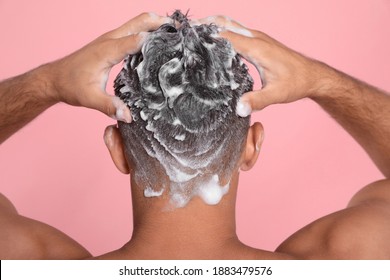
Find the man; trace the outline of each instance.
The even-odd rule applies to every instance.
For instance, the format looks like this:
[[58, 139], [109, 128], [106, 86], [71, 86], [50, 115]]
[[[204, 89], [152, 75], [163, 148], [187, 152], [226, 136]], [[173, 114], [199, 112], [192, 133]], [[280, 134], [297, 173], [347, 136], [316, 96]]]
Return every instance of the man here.
[[[238, 171], [229, 180], [229, 190], [216, 205], [210, 206], [196, 196], [192, 197], [184, 207], [165, 209], [173, 201], [168, 192], [156, 197], [145, 197], [145, 189], [133, 186], [134, 230], [131, 240], [119, 250], [101, 256], [101, 258], [141, 258], [226, 259], [347, 258], [390, 258], [390, 246], [388, 239], [390, 232], [390, 193], [388, 180], [374, 182], [357, 193], [351, 200], [347, 208], [322, 218], [305, 227], [283, 242], [274, 253], [248, 247], [240, 243], [235, 233], [234, 210], [235, 196], [238, 180]], [[213, 22], [227, 29], [220, 34], [229, 40], [238, 52], [257, 66], [263, 81], [263, 89], [245, 94], [236, 107], [238, 116], [245, 117], [253, 111], [275, 103], [290, 102], [307, 97], [317, 102], [334, 117], [363, 146], [386, 177], [390, 175], [390, 144], [388, 140], [390, 135], [390, 98], [384, 92], [358, 81], [319, 62], [307, 58], [289, 49], [261, 32], [248, 29], [224, 17], [204, 19], [201, 23]], [[108, 49], [117, 50], [119, 42], [128, 41], [129, 45], [122, 47], [131, 53], [137, 53], [139, 46], [133, 47], [139, 38], [117, 38], [129, 33], [120, 28], [105, 36], [65, 59], [58, 61], [56, 67], [44, 66], [25, 75], [0, 83], [1, 115], [0, 121], [2, 141], [49, 106], [59, 101], [96, 108], [105, 108], [93, 102], [101, 92], [101, 85], [104, 81], [104, 76], [113, 64], [118, 62], [126, 55], [126, 51], [114, 58], [108, 54], [90, 55], [101, 49], [93, 46], [104, 43]], [[90, 254], [79, 245], [54, 229], [18, 215], [10, 203], [4, 199], [1, 205], [0, 258], [88, 258]], [[262, 138], [262, 128], [258, 123], [249, 129], [236, 167], [242, 170], [249, 169], [257, 159]], [[123, 149], [122, 138], [117, 128], [109, 127], [105, 134], [106, 143], [117, 167], [123, 172], [133, 171], [132, 159]], [[142, 21], [146, 21], [148, 26], [145, 30], [155, 29], [170, 20], [143, 15], [127, 23], [126, 28], [133, 28]], [[75, 64], [88, 65], [85, 69], [100, 69], [99, 73], [90, 73], [69, 83], [69, 74]], [[110, 100], [110, 109], [105, 111], [109, 115], [114, 115], [115, 109], [117, 117], [127, 122], [130, 118], [125, 106], [116, 99], [115, 103]], [[72, 95], [72, 87], [79, 88], [86, 80], [92, 80], [94, 87], [81, 90], [81, 95]], [[34, 112], [24, 112], [19, 109], [22, 103], [28, 102], [26, 98], [34, 101]], [[60, 69], [62, 75], [47, 69]], [[221, 187], [226, 184], [219, 179], [218, 183]], [[24, 86], [30, 80], [28, 92]], [[97, 63], [91, 56], [101, 58]], [[152, 187], [151, 193], [161, 191]], [[19, 93], [18, 98], [9, 99]], [[142, 31], [139, 27], [132, 32]], [[138, 184], [132, 176], [133, 184]], [[11, 107], [3, 104], [13, 103]], [[123, 134], [126, 128], [121, 128]]]

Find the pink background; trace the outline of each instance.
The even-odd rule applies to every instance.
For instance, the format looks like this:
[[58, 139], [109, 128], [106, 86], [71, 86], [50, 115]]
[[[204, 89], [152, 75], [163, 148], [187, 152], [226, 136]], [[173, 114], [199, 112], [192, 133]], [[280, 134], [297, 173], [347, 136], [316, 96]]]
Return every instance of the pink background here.
[[[0, 80], [15, 75], [70, 53], [96, 37], [144, 11], [153, 11], [160, 14], [170, 13], [175, 9], [190, 10], [190, 14], [195, 18], [218, 14], [226, 14], [247, 25], [265, 32], [300, 52], [323, 61], [341, 70], [386, 90], [390, 90], [390, 0], [352, 1], [259, 1], [145, 1], [52, 1], [48, 0], [24, 1], [0, 0]], [[51, 108], [0, 147], [0, 190], [13, 201], [22, 214], [57, 227], [81, 243], [95, 255], [118, 248], [128, 240], [132, 229], [131, 206], [128, 177], [120, 174], [113, 165], [101, 137], [105, 126], [114, 122], [96, 111], [59, 104]], [[272, 250], [293, 232], [319, 217], [342, 208], [359, 188], [382, 177], [363, 150], [325, 113], [315, 104], [307, 99], [292, 104], [272, 106], [254, 115], [253, 119], [263, 123], [266, 133], [265, 142], [257, 165], [251, 171], [241, 174], [237, 212], [238, 233], [242, 241], [252, 246]]]

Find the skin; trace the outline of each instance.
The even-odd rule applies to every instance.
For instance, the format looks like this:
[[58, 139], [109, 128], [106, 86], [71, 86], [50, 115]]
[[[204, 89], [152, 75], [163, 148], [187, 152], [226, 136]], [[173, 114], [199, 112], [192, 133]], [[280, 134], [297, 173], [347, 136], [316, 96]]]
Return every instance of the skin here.
[[22, 75], [0, 82], [0, 96], [1, 100], [0, 109], [0, 144], [14, 133], [52, 105], [62, 102], [75, 106], [81, 106], [98, 110], [113, 118], [126, 122], [131, 122], [131, 115], [125, 104], [115, 97], [106, 93], [106, 82], [111, 68], [123, 60], [126, 55], [138, 52], [149, 31], [154, 30], [165, 23], [171, 22], [170, 18], [158, 16], [150, 13], [144, 13], [130, 20], [118, 28], [104, 34], [79, 50], [62, 59], [44, 65]]
[[[196, 197], [184, 208], [166, 211], [169, 197], [145, 198], [135, 183], [131, 181], [134, 219], [134, 231], [130, 241], [120, 249], [97, 258], [106, 259], [307, 259], [390, 259], [390, 179], [390, 97], [385, 92], [359, 81], [324, 64], [299, 54], [259, 31], [248, 29], [228, 18], [220, 16], [200, 20], [201, 24], [215, 22], [224, 30], [221, 35], [231, 41], [235, 49], [258, 68], [263, 80], [263, 88], [246, 94], [241, 99], [242, 104], [251, 110], [259, 110], [273, 104], [291, 102], [304, 98], [309, 98], [318, 104], [340, 123], [343, 128], [350, 133], [367, 152], [384, 175], [386, 179], [369, 184], [352, 197], [347, 208], [318, 219], [295, 233], [281, 244], [274, 253], [249, 247], [239, 242], [235, 229], [235, 205], [239, 171], [249, 170], [255, 163], [258, 157], [263, 138], [263, 129], [259, 122], [250, 127], [243, 152], [232, 178], [230, 191], [217, 206], [208, 206]], [[104, 35], [77, 52], [61, 60], [41, 67], [18, 77], [0, 83], [0, 139], [3, 141], [50, 106], [60, 101], [73, 105], [94, 108], [112, 116], [118, 107], [113, 106], [112, 97], [106, 96], [102, 89], [106, 75], [112, 65], [118, 62], [127, 54], [139, 49], [140, 36], [127, 34], [151, 30], [168, 19], [143, 14], [119, 28]], [[91, 258], [90, 254], [82, 246], [52, 227], [19, 215], [13, 205], [4, 196], [0, 196], [0, 259], [7, 259], [69, 259]], [[116, 127], [111, 126], [106, 129], [104, 138], [115, 165], [125, 174], [134, 172], [134, 167], [125, 160], [122, 140]], [[70, 73], [78, 65], [89, 65], [84, 69], [80, 69], [77, 76]], [[23, 107], [28, 101], [30, 105], [28, 110]]]

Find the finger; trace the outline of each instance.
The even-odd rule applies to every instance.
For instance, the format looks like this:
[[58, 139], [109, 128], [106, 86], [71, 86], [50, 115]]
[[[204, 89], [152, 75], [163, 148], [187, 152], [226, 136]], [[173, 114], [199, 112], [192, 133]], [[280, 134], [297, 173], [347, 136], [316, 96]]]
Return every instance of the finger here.
[[213, 23], [217, 25], [217, 26], [226, 27], [246, 28], [245, 26], [241, 24], [229, 17], [221, 15], [214, 15], [216, 16], [211, 16], [197, 20], [202, 24], [209, 24]]
[[167, 17], [160, 16], [156, 14], [152, 13], [143, 13], [130, 20], [118, 28], [111, 31], [102, 36], [113, 38], [118, 38], [141, 32], [151, 31], [155, 30], [164, 24], [173, 22], [171, 18]]
[[272, 104], [279, 103], [279, 101], [276, 94], [274, 94], [274, 91], [268, 87], [261, 90], [253, 91], [245, 93], [240, 99], [236, 107], [236, 114], [242, 117], [245, 117], [249, 115], [254, 111], [260, 110]]
[[261, 49], [263, 48], [265, 52], [269, 46], [268, 44], [256, 38], [250, 38], [246, 36], [229, 31], [224, 31], [220, 33], [222, 37], [229, 40], [233, 46], [234, 49], [248, 61], [254, 65], [257, 70], [259, 74], [261, 79], [262, 85], [264, 88], [266, 85], [266, 79], [265, 72], [261, 64], [265, 62], [265, 59], [258, 58], [262, 53]]
[[112, 49], [111, 54], [110, 61], [113, 66], [123, 60], [126, 56], [130, 54], [134, 54], [140, 51], [142, 47], [143, 44], [147, 38], [149, 34], [148, 32], [141, 32], [141, 33], [130, 35], [116, 39], [110, 40], [109, 44], [112, 44], [111, 49]]
[[211, 16], [198, 20], [192, 21], [191, 23], [195, 25], [206, 24], [215, 24], [219, 27], [223, 28], [223, 30], [227, 30], [249, 37], [254, 37], [250, 30], [241, 24], [226, 16]]
[[91, 92], [90, 95], [94, 98], [90, 98], [82, 104], [83, 106], [97, 110], [116, 120], [128, 123], [132, 122], [132, 118], [130, 110], [124, 102], [118, 97], [107, 94], [108, 93], [97, 91], [99, 92]]
[[249, 37], [259, 38], [264, 40], [267, 41], [278, 42], [266, 34], [260, 31], [246, 27], [240, 23], [226, 16], [210, 16], [212, 17], [208, 17], [197, 20], [191, 21], [197, 24], [209, 24], [213, 23], [220, 27], [233, 32]]
[[256, 39], [252, 38], [230, 31], [224, 31], [220, 33], [221, 37], [222, 37], [230, 41], [233, 46], [233, 48], [247, 60], [250, 62], [254, 64], [256, 63], [255, 59], [255, 55], [258, 47], [253, 45], [257, 43]]

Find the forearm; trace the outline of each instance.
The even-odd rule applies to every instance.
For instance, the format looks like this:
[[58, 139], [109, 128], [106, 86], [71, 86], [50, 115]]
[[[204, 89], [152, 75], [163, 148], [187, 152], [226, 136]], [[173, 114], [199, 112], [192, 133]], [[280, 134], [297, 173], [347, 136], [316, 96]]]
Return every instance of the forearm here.
[[18, 130], [28, 123], [45, 110], [55, 103], [54, 99], [50, 95], [50, 84], [47, 78], [45, 71], [47, 71], [45, 65], [19, 76], [0, 82], [0, 144], [3, 142]]
[[388, 178], [390, 177], [390, 96], [384, 92], [361, 81], [355, 79], [345, 74], [331, 68], [323, 64], [319, 64], [320, 74], [319, 81], [320, 85], [317, 92], [311, 97], [315, 101], [335, 119], [346, 130], [351, 134], [354, 138], [366, 151], [383, 174]]

